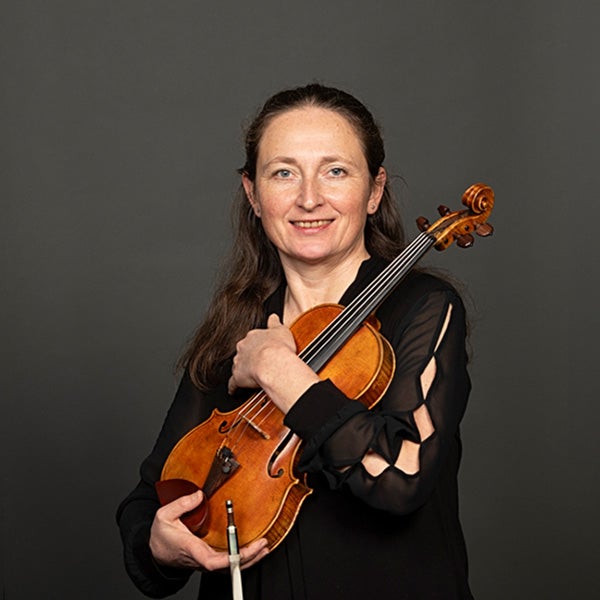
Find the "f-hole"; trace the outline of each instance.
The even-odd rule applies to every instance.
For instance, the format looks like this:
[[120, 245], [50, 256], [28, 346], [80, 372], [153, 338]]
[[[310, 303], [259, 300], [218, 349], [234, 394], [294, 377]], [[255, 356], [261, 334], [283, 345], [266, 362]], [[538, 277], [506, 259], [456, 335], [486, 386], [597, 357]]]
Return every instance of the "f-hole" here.
[[219, 433], [223, 434], [227, 433], [231, 430], [231, 426], [228, 423], [228, 421], [224, 421], [219, 425], [218, 429]]
[[268, 465], [268, 475], [273, 478], [280, 478], [284, 473], [284, 469], [280, 468], [276, 473], [273, 473], [274, 464], [278, 457], [290, 441], [293, 435], [293, 434], [290, 430], [275, 450], [271, 456]]

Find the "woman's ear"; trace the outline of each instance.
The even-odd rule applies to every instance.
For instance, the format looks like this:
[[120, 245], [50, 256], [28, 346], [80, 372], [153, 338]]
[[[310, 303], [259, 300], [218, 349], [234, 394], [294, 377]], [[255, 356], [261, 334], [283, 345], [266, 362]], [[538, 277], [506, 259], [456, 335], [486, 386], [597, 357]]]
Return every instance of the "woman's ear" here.
[[250, 179], [246, 173], [242, 173], [242, 184], [245, 191], [246, 196], [251, 205], [254, 212], [257, 217], [261, 216], [259, 203], [256, 201], [254, 191], [254, 183]]
[[381, 201], [385, 187], [387, 176], [385, 169], [380, 166], [378, 173], [374, 179], [367, 207], [367, 214], [374, 214], [377, 210]]

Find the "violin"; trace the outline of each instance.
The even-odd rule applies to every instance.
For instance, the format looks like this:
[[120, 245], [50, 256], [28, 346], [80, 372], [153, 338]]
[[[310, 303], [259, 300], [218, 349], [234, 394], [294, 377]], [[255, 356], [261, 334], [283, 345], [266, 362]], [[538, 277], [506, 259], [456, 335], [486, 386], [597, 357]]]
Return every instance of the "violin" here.
[[[302, 445], [300, 438], [283, 425], [284, 415], [268, 397], [261, 389], [234, 411], [225, 413], [215, 410], [209, 418], [186, 434], [175, 446], [166, 460], [156, 489], [161, 505], [201, 488], [206, 496], [200, 506], [181, 517], [188, 528], [216, 550], [225, 551], [227, 547], [225, 502], [231, 499], [236, 507], [236, 518], [240, 547], [265, 536], [271, 549], [276, 547], [291, 529], [304, 501], [313, 492], [306, 482], [306, 474], [298, 474], [297, 467]], [[390, 384], [395, 368], [395, 356], [391, 345], [379, 332], [379, 324], [373, 313], [410, 270], [431, 247], [444, 250], [456, 241], [459, 247], [468, 248], [474, 243], [473, 232], [483, 237], [493, 234], [493, 228], [487, 221], [494, 204], [494, 190], [483, 184], [474, 184], [464, 192], [462, 202], [466, 209], [454, 212], [443, 206], [438, 207], [441, 217], [431, 226], [423, 216], [416, 220], [421, 233], [346, 307], [333, 304], [319, 305], [302, 314], [290, 327], [301, 358], [323, 379], [330, 379], [347, 397], [360, 401], [370, 409], [378, 403]]]

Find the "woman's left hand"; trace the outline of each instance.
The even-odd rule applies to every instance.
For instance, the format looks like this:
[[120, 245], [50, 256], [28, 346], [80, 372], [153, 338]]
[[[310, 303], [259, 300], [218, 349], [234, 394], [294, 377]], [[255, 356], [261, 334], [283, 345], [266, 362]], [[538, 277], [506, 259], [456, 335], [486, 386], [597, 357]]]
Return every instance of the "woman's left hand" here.
[[266, 329], [253, 329], [237, 345], [233, 362], [232, 373], [228, 383], [228, 390], [230, 394], [239, 388], [262, 388], [282, 411], [286, 412], [306, 389], [319, 380], [318, 376], [297, 356], [295, 340], [289, 328], [283, 325], [276, 314], [271, 314], [268, 319]]

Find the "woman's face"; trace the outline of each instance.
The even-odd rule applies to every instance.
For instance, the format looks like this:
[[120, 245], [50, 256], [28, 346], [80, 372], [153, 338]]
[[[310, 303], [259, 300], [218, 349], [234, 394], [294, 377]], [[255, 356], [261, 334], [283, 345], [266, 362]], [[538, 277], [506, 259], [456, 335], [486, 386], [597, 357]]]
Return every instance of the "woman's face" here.
[[367, 215], [376, 212], [383, 193], [386, 175], [382, 167], [374, 182], [370, 175], [360, 140], [351, 124], [336, 111], [315, 107], [305, 107], [290, 110], [275, 117], [266, 128], [259, 145], [255, 182], [243, 175], [243, 185], [255, 213], [260, 219], [267, 235], [277, 248], [284, 267], [301, 264], [337, 263], [356, 258], [364, 259], [367, 255], [364, 243], [364, 229]]

